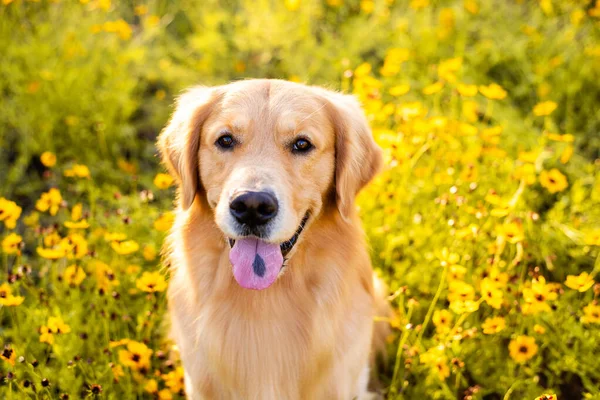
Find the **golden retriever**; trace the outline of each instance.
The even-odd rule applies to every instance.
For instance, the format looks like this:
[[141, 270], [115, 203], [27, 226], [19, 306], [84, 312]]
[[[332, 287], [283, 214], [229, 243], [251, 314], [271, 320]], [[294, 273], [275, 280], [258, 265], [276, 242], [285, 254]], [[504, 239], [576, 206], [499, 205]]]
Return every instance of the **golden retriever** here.
[[222, 86], [192, 88], [179, 98], [173, 117], [159, 137], [158, 146], [165, 164], [178, 183], [176, 220], [168, 239], [166, 257], [172, 271], [168, 295], [173, 337], [180, 350], [185, 373], [186, 394], [193, 399], [351, 399], [368, 397], [367, 389], [375, 307], [373, 275], [364, 235], [354, 205], [355, 194], [373, 178], [382, 164], [381, 150], [375, 143], [358, 101], [351, 96], [290, 82], [266, 79], [241, 81]]

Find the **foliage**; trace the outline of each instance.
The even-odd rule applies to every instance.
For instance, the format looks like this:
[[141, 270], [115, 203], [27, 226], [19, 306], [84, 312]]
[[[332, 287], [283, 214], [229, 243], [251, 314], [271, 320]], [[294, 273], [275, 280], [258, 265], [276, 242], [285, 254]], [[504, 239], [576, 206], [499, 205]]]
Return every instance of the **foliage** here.
[[110, 398], [179, 397], [183, 381], [176, 350], [166, 339], [164, 325], [166, 278], [157, 255], [171, 220], [172, 179], [158, 170], [153, 141], [170, 114], [173, 97], [192, 84], [217, 84], [244, 77], [274, 77], [326, 85], [360, 97], [386, 159], [386, 169], [360, 197], [360, 211], [372, 246], [373, 264], [389, 285], [394, 312], [389, 359], [378, 371], [387, 398], [490, 399], [507, 398], [599, 398], [600, 285], [595, 282], [600, 268], [600, 180], [598, 156], [600, 79], [599, 3], [593, 1], [367, 0], [204, 1], [197, 4], [159, 0], [142, 3], [83, 0], [79, 2], [4, 0], [0, 6], [0, 152], [0, 266], [0, 337], [4, 347], [0, 362], [1, 397], [105, 396]]

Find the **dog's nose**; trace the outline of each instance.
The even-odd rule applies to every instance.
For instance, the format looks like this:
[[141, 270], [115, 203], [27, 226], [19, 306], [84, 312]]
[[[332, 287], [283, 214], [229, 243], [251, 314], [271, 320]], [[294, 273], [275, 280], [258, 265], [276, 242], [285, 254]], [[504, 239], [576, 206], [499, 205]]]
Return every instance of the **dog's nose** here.
[[267, 192], [244, 192], [236, 196], [230, 203], [230, 211], [237, 221], [250, 227], [260, 226], [265, 224], [275, 217], [278, 211], [278, 203], [275, 197], [271, 194]]

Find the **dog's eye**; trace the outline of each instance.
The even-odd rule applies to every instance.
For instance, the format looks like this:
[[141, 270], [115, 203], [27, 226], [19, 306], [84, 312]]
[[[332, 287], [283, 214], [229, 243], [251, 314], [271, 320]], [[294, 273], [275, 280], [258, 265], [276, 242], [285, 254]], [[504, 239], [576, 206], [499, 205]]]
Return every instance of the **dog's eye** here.
[[299, 138], [293, 143], [292, 148], [292, 152], [297, 153], [305, 153], [311, 150], [313, 147], [312, 143], [306, 139], [302, 138]]
[[218, 138], [215, 144], [219, 147], [223, 149], [232, 149], [235, 144], [235, 139], [229, 134], [224, 134]]

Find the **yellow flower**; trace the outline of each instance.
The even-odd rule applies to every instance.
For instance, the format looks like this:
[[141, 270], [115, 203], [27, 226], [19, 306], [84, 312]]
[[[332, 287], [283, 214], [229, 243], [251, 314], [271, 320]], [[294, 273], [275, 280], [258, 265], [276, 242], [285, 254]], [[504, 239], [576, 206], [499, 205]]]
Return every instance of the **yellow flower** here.
[[411, 8], [416, 10], [423, 9], [429, 6], [429, 0], [411, 0], [409, 5], [410, 7]]
[[580, 292], [584, 292], [591, 288], [595, 284], [594, 280], [592, 276], [586, 272], [582, 272], [579, 276], [572, 275], [568, 275], [564, 285], [572, 289], [577, 290]]
[[131, 340], [126, 338], [115, 341], [110, 341], [109, 343], [109, 347], [112, 348], [128, 344]]
[[66, 268], [63, 274], [63, 278], [68, 285], [78, 286], [86, 278], [86, 274], [80, 266], [75, 265], [71, 265]]
[[120, 350], [118, 356], [120, 361], [123, 365], [135, 370], [147, 370], [150, 366], [150, 357], [153, 351], [144, 344], [139, 342], [133, 341], [128, 341], [126, 350]]
[[449, 308], [457, 314], [462, 314], [476, 312], [479, 308], [479, 303], [475, 301], [471, 300], [462, 301], [460, 300], [455, 300], [450, 303]]
[[139, 244], [133, 240], [128, 240], [120, 242], [115, 241], [111, 242], [111, 248], [116, 252], [121, 255], [127, 255], [136, 252], [139, 248]]
[[588, 232], [585, 233], [584, 238], [584, 243], [587, 245], [596, 246], [600, 246], [600, 228], [599, 230], [595, 230]]
[[366, 14], [371, 14], [373, 11], [375, 7], [375, 4], [373, 0], [361, 0], [360, 3], [360, 7], [362, 11]]
[[123, 233], [117, 233], [119, 232], [112, 233], [108, 232], [104, 234], [104, 240], [108, 242], [119, 241], [124, 241], [127, 237], [127, 235]]
[[487, 304], [496, 309], [500, 309], [502, 305], [503, 299], [503, 292], [497, 287], [495, 282], [488, 278], [484, 278], [481, 283], [481, 293], [482, 297], [486, 302]]
[[524, 240], [524, 233], [523, 228], [521, 224], [513, 221], [513, 222], [506, 223], [498, 227], [498, 235], [503, 237], [510, 243], [515, 244], [520, 242]]
[[76, 222], [72, 221], [65, 221], [64, 223], [65, 227], [69, 228], [70, 229], [85, 229], [89, 228], [89, 223], [84, 219]]
[[56, 215], [61, 204], [63, 200], [59, 190], [55, 188], [51, 188], [48, 192], [44, 192], [36, 203], [36, 209], [40, 211], [44, 212], [48, 211], [52, 216]]
[[167, 287], [167, 283], [162, 273], [157, 271], [153, 272], [144, 272], [141, 277], [136, 280], [136, 287], [141, 290], [149, 293], [160, 292], [164, 291]]
[[514, 339], [509, 343], [509, 352], [512, 359], [519, 363], [524, 363], [531, 359], [536, 354], [538, 350], [538, 346], [536, 343], [535, 338], [527, 336], [522, 335]]
[[16, 353], [10, 346], [6, 345], [3, 350], [0, 354], [0, 358], [4, 360], [10, 364], [12, 366], [14, 366], [16, 357]]
[[176, 369], [162, 376], [166, 386], [170, 389], [171, 392], [176, 393], [181, 392], [184, 388], [184, 371], [183, 367], [177, 367]]
[[40, 335], [39, 341], [42, 343], [53, 344], [54, 342], [54, 337], [52, 333], [48, 327], [46, 326], [41, 326], [39, 331]]
[[541, 172], [539, 180], [541, 185], [547, 189], [551, 193], [555, 193], [560, 192], [564, 190], [568, 187], [568, 183], [566, 177], [558, 169], [554, 168], [549, 171], [545, 170]]
[[88, 178], [90, 177], [90, 172], [88, 167], [84, 165], [80, 164], [75, 164], [72, 168], [64, 171], [64, 175], [67, 177], [71, 177]]
[[296, 11], [300, 6], [301, 1], [299, 0], [285, 0], [285, 7], [290, 11]]
[[64, 321], [59, 317], [49, 317], [47, 324], [48, 329], [53, 333], [58, 334], [70, 333], [71, 331], [70, 326], [64, 323]]
[[65, 238], [61, 242], [61, 246], [66, 249], [66, 255], [68, 259], [79, 259], [87, 255], [88, 247], [86, 239], [82, 236], [78, 234], [71, 234]]
[[410, 90], [410, 84], [402, 84], [391, 87], [389, 90], [389, 94], [396, 97], [401, 96], [409, 92]]
[[154, 223], [154, 227], [157, 231], [164, 232], [169, 230], [173, 224], [175, 217], [174, 213], [169, 211], [161, 215]]
[[141, 16], [147, 14], [149, 11], [149, 9], [147, 5], [141, 4], [134, 7], [134, 11], [136, 15]]
[[547, 136], [549, 140], [551, 140], [559, 142], [570, 143], [574, 142], [574, 135], [570, 134], [563, 134], [563, 135], [556, 133], [548, 133]]
[[542, 326], [538, 324], [535, 324], [533, 328], [534, 332], [538, 334], [543, 335], [546, 331], [546, 329]]
[[3, 252], [7, 254], [20, 254], [20, 245], [22, 241], [22, 237], [14, 233], [11, 233], [3, 239], [1, 244]]
[[47, 248], [37, 247], [36, 251], [41, 257], [46, 259], [55, 260], [66, 256], [67, 250], [64, 246], [58, 246], [51, 248]]
[[156, 380], [154, 379], [149, 379], [151, 380], [147, 380], [143, 387], [144, 391], [153, 394], [158, 392], [158, 384]]
[[505, 329], [506, 325], [505, 319], [502, 317], [490, 317], [485, 320], [482, 325], [483, 333], [488, 335], [497, 333]]
[[437, 331], [442, 333], [449, 332], [451, 328], [452, 320], [452, 315], [449, 311], [445, 310], [436, 310], [433, 315], [432, 320], [435, 326]]
[[173, 178], [169, 174], [163, 173], [158, 173], [155, 177], [153, 182], [155, 186], [156, 186], [160, 189], [165, 189], [169, 187], [170, 187], [173, 182]]
[[4, 222], [6, 229], [14, 229], [16, 225], [16, 222], [20, 216], [22, 211], [22, 208], [12, 201], [6, 199], [2, 197], [0, 200], [0, 222]]
[[557, 294], [552, 291], [553, 285], [548, 283], [547, 285], [544, 277], [541, 276], [536, 279], [532, 280], [531, 287], [527, 287], [523, 289], [523, 296], [525, 303], [523, 307], [523, 313], [527, 315], [530, 314], [536, 314], [542, 312], [548, 312], [552, 310], [546, 301], [554, 300], [557, 298]]
[[466, 10], [470, 13], [473, 14], [477, 14], [479, 11], [479, 5], [477, 1], [475, 0], [464, 0], [463, 5], [465, 9]]
[[100, 290], [107, 292], [112, 289], [113, 286], [119, 286], [119, 281], [115, 279], [115, 275], [113, 271], [109, 266], [104, 263], [100, 261], [96, 261], [93, 265], [94, 269], [94, 274], [96, 278], [97, 285]]
[[371, 65], [366, 62], [361, 64], [355, 69], [354, 74], [355, 78], [360, 78], [369, 75], [372, 69]]
[[534, 115], [537, 116], [547, 116], [551, 114], [557, 107], [557, 103], [556, 103], [552, 101], [545, 101], [539, 103], [534, 106], [533, 111]]
[[477, 86], [476, 85], [466, 84], [458, 84], [457, 89], [458, 92], [463, 96], [467, 97], [471, 97], [475, 96], [478, 92]]
[[537, 400], [556, 400], [558, 399], [556, 395], [557, 394], [544, 394], [534, 399]]
[[173, 398], [173, 397], [171, 393], [168, 389], [163, 389], [158, 392], [158, 400], [172, 400]]
[[439, 92], [443, 89], [444, 85], [444, 82], [440, 81], [437, 82], [427, 86], [422, 90], [423, 94], [428, 95], [434, 94]]
[[442, 346], [430, 349], [425, 353], [420, 355], [419, 359], [422, 364], [426, 365], [437, 373], [439, 378], [443, 380], [450, 375], [450, 370], [447, 364], [447, 359], [443, 351], [443, 347]]
[[0, 285], [0, 306], [11, 307], [17, 306], [23, 303], [25, 297], [19, 296], [14, 296], [12, 293], [12, 289], [8, 283], [4, 283]]
[[449, 288], [448, 299], [450, 302], [457, 301], [462, 301], [473, 300], [475, 295], [475, 290], [472, 286], [462, 281], [453, 281], [449, 283]]
[[147, 261], [151, 261], [155, 259], [157, 255], [157, 253], [156, 248], [152, 245], [145, 245], [143, 249], [143, 258]]
[[43, 153], [42, 153], [40, 157], [40, 160], [43, 165], [49, 168], [53, 167], [56, 163], [56, 155], [51, 152], [47, 151]]
[[450, 252], [445, 246], [441, 251], [441, 253], [438, 257], [440, 260], [440, 265], [443, 267], [456, 264], [460, 261], [460, 257], [459, 254]]
[[591, 323], [600, 324], [600, 305], [592, 303], [591, 303], [584, 307], [584, 315], [581, 320], [585, 323]]
[[123, 377], [125, 374], [121, 365], [113, 364], [111, 362], [111, 369], [115, 382], [118, 382], [120, 377]]
[[481, 94], [490, 99], [495, 99], [499, 100], [504, 99], [507, 95], [507, 93], [500, 85], [493, 83], [487, 86], [479, 86], [479, 90]]

